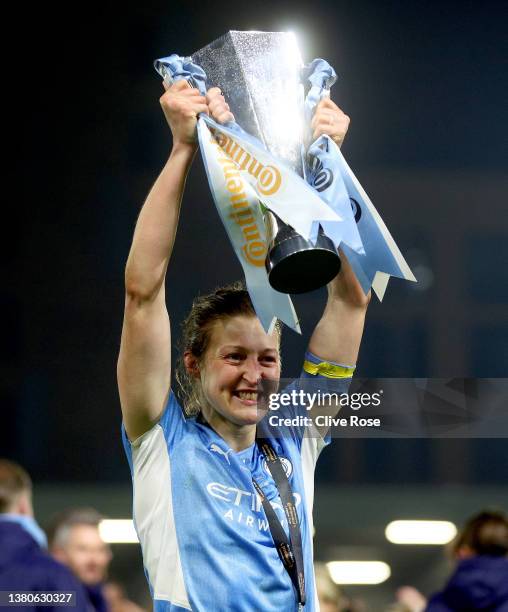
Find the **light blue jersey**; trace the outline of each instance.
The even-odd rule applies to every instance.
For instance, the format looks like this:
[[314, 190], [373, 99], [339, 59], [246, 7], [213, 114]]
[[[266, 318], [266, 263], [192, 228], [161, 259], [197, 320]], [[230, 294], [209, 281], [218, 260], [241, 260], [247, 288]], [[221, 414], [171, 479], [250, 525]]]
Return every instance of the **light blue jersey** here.
[[[186, 610], [197, 612], [292, 612], [298, 610], [296, 591], [275, 547], [264, 510], [252, 483], [253, 476], [265, 492], [287, 532], [287, 522], [276, 487], [257, 444], [235, 453], [214, 430], [194, 418], [186, 419], [173, 392], [159, 422], [134, 442], [129, 442], [123, 428], [123, 441], [131, 469], [134, 495], [133, 516], [142, 549], [144, 565], [156, 611], [174, 612]], [[283, 437], [270, 440], [288, 475], [300, 520], [307, 596], [305, 612], [315, 612], [318, 608], [313, 572], [312, 509], [314, 494], [314, 472], [317, 458], [328, 440], [304, 435], [304, 429], [294, 427]], [[327, 386], [340, 393], [347, 391], [350, 379], [327, 381]], [[305, 384], [303, 377], [296, 384]]]

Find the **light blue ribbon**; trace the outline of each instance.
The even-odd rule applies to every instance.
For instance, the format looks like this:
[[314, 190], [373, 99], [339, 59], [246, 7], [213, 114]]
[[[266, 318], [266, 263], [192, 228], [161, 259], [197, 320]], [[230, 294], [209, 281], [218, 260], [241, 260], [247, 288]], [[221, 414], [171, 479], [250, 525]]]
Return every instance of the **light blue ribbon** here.
[[[247, 288], [257, 315], [266, 331], [271, 332], [275, 321], [274, 317], [278, 318], [297, 333], [301, 333], [300, 327], [290, 296], [276, 291], [269, 285], [267, 273], [264, 267], [251, 267], [241, 255], [241, 240], [242, 233], [231, 219], [231, 210], [228, 204], [228, 194], [224, 194], [223, 179], [220, 175], [222, 171], [214, 171], [214, 155], [207, 151], [207, 145], [206, 140], [210, 138], [210, 134], [204, 126], [213, 127], [219, 127], [214, 121], [204, 115], [200, 120], [198, 126], [198, 134], [204, 165], [214, 202], [234, 250], [243, 269]], [[255, 218], [256, 227], [259, 234], [259, 239], [266, 243], [266, 238], [263, 218], [258, 201], [254, 192], [247, 194], [246, 184], [244, 184], [245, 198], [249, 200], [251, 210], [250, 214]]]
[[182, 57], [175, 54], [171, 55], [154, 61], [154, 66], [156, 70], [170, 86], [174, 81], [185, 79], [193, 86], [197, 88], [202, 95], [206, 95], [206, 75], [203, 69], [198, 65], [192, 62], [190, 57]]
[[[382, 272], [388, 275], [408, 280], [416, 281], [410, 269], [381, 219], [376, 220], [364, 196], [364, 192], [341, 153], [338, 158], [339, 167], [347, 190], [355, 208], [358, 229], [365, 249], [365, 255], [359, 254], [346, 245], [342, 245], [344, 252], [355, 274], [366, 294], [372, 285], [377, 272]], [[393, 243], [391, 249], [385, 234], [383, 235], [382, 229], [385, 229]]]
[[[337, 157], [337, 146], [326, 136], [322, 136], [310, 145], [307, 151], [305, 169], [306, 179], [318, 192], [321, 198], [338, 214], [342, 217], [343, 221], [339, 223], [333, 222], [325, 222], [321, 223], [324, 232], [334, 243], [337, 249], [343, 243], [347, 244], [355, 251], [364, 254], [364, 248], [352, 213], [349, 195], [341, 175]], [[311, 86], [305, 99], [304, 112], [308, 132], [306, 141], [310, 142], [312, 136], [310, 124], [317, 106], [321, 99], [329, 96], [330, 88], [337, 81], [337, 76], [333, 68], [324, 59], [316, 59], [302, 70], [302, 78], [310, 82]], [[317, 222], [313, 228], [311, 242], [317, 238], [319, 227]]]
[[[322, 136], [308, 147], [306, 175], [307, 180], [318, 191], [325, 202], [345, 220], [339, 223], [329, 222], [320, 223], [325, 233], [333, 240], [337, 248], [341, 246], [353, 269], [357, 278], [366, 294], [370, 290], [377, 272], [410, 280], [416, 280], [381, 218], [348, 165], [339, 149], [328, 136]], [[323, 59], [316, 59], [303, 71], [303, 75], [312, 85], [306, 97], [304, 109], [305, 117], [309, 125], [318, 102], [329, 93], [329, 89], [336, 79], [335, 70]], [[382, 299], [386, 286], [387, 278], [383, 288], [377, 289], [378, 297]], [[316, 223], [312, 235], [317, 236], [318, 227]]]

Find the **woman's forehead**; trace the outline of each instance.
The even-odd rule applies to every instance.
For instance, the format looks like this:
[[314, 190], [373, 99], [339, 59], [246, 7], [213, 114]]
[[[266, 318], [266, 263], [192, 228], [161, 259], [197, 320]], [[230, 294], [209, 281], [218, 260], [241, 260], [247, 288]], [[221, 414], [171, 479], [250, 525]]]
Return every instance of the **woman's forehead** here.
[[279, 340], [276, 330], [270, 334], [266, 333], [257, 317], [249, 316], [239, 315], [216, 321], [211, 329], [210, 345], [219, 348], [224, 346], [241, 347], [248, 348], [254, 350], [264, 350], [271, 349], [278, 350]]

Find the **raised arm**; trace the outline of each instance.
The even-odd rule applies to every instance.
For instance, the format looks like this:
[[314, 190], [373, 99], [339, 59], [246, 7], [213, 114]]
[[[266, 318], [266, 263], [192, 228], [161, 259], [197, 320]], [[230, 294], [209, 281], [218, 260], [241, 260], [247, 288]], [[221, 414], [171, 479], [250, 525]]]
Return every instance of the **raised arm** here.
[[311, 337], [309, 344], [309, 351], [324, 361], [334, 362], [348, 366], [354, 366], [356, 363], [363, 331], [367, 307], [370, 300], [370, 293], [366, 296], [358, 282], [344, 254], [340, 251], [342, 265], [341, 270], [335, 279], [327, 286], [328, 292], [328, 298], [324, 312]]
[[[341, 270], [337, 276], [328, 286], [328, 299], [324, 312], [311, 337], [308, 350], [325, 361], [331, 361], [345, 365], [355, 365], [357, 358], [362, 335], [367, 307], [370, 300], [370, 294], [366, 296], [356, 278], [344, 254], [340, 252], [342, 264]], [[312, 121], [313, 137], [315, 139], [324, 134], [330, 136], [339, 147], [342, 143], [348, 130], [350, 120], [332, 100], [324, 98], [318, 105]]]
[[152, 427], [161, 415], [170, 389], [171, 351], [170, 324], [165, 302], [165, 277], [176, 234], [180, 207], [187, 174], [196, 151], [196, 119], [199, 112], [208, 112], [205, 98], [195, 89], [190, 88], [185, 81], [178, 81], [164, 93], [160, 100], [161, 105], [172, 132], [173, 144], [170, 156], [149, 194], [140, 212], [125, 270], [125, 305], [121, 344], [117, 370], [120, 398], [124, 423], [129, 438], [133, 440]]

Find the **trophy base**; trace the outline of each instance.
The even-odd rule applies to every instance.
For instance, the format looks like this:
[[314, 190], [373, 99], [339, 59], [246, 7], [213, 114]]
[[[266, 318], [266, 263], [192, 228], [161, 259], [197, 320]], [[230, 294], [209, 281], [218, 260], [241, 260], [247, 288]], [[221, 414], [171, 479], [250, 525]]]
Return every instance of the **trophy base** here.
[[270, 285], [277, 291], [287, 294], [299, 294], [315, 290], [327, 284], [339, 273], [341, 262], [332, 240], [325, 236], [321, 229], [315, 246], [293, 231], [292, 235], [274, 245], [267, 258], [266, 265]]

